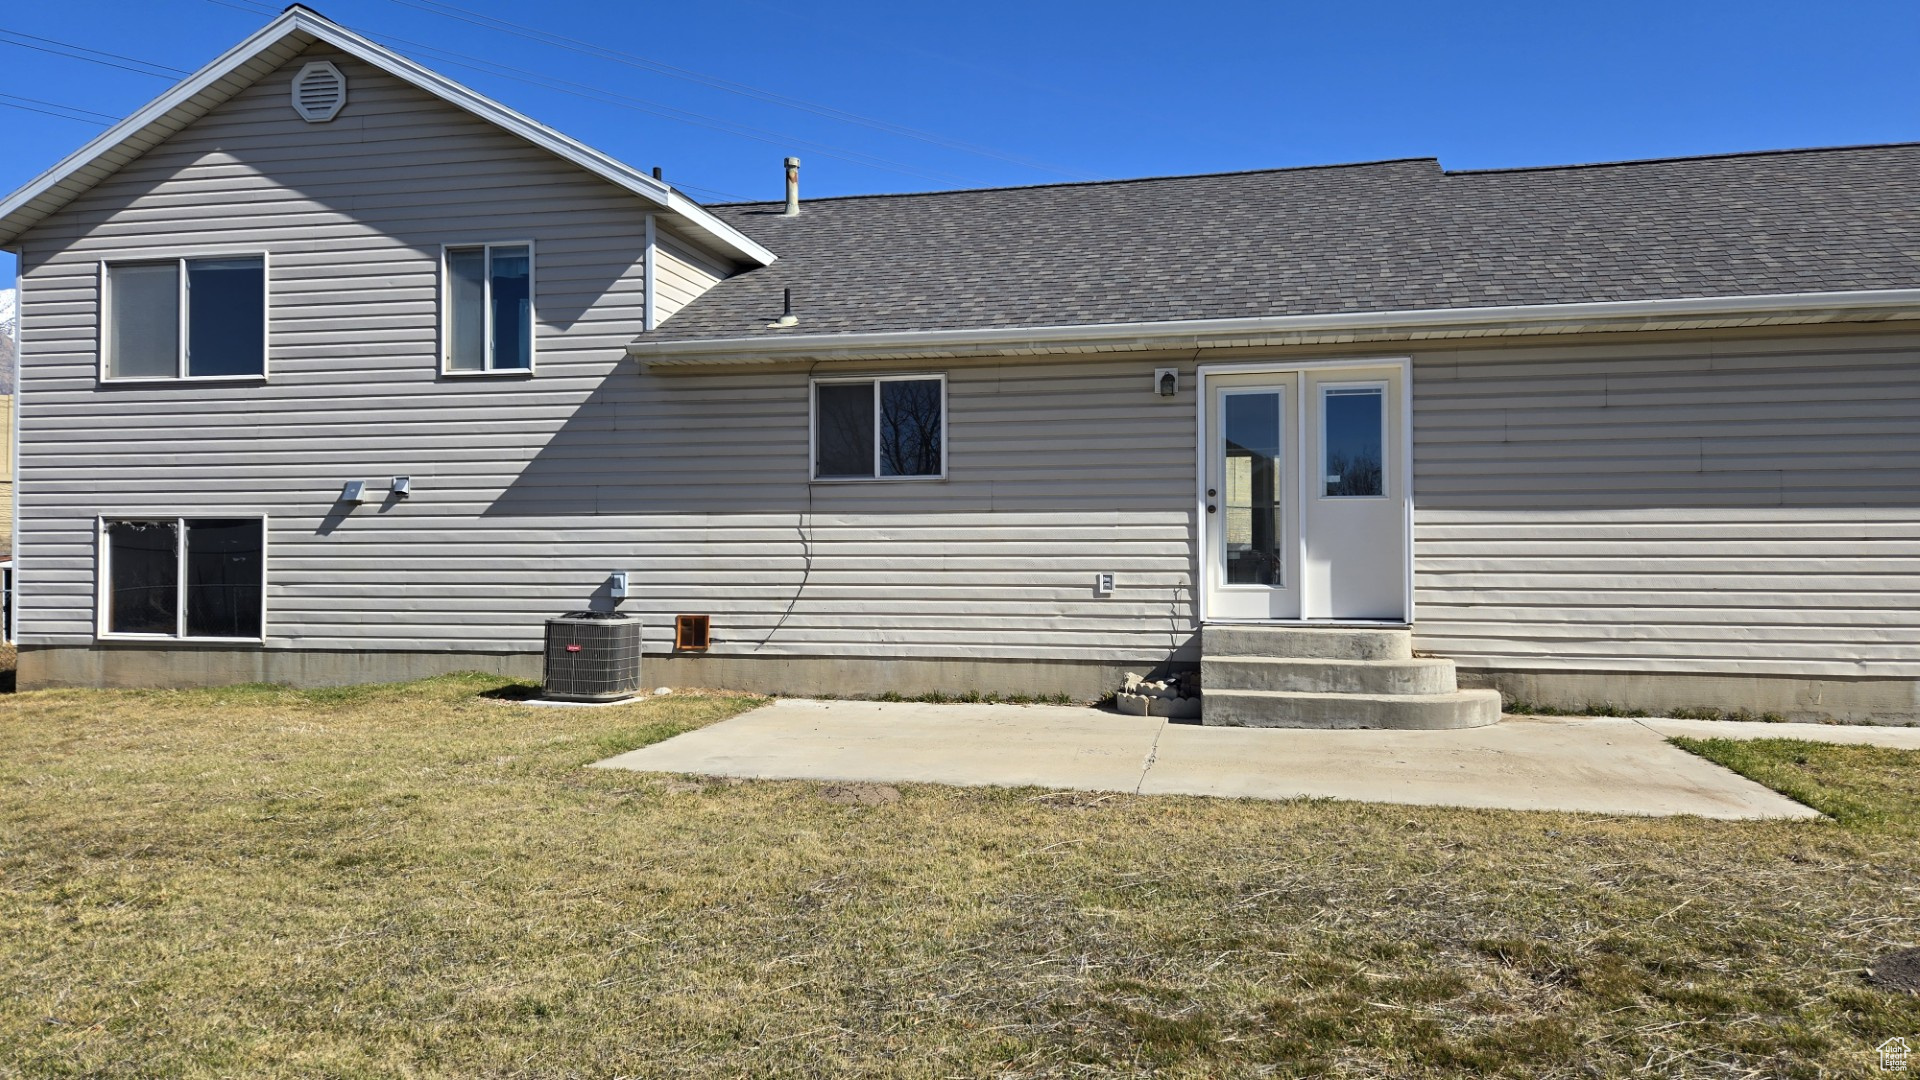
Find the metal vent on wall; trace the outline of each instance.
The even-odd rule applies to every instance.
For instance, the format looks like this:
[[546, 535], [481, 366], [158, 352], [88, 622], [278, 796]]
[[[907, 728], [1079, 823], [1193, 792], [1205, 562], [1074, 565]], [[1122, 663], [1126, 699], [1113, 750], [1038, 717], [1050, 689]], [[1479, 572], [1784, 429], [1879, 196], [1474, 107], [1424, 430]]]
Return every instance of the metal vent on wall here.
[[294, 78], [292, 84], [292, 104], [296, 112], [309, 123], [319, 123], [329, 121], [336, 117], [346, 103], [347, 87], [345, 77], [332, 62], [316, 61], [305, 65]]

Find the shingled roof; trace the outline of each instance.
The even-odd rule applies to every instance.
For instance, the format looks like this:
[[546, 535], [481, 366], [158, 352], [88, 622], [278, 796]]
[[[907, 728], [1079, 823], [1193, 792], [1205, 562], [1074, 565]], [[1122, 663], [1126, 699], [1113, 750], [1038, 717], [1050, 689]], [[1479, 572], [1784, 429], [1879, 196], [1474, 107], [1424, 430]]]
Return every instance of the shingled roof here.
[[[712, 213], [780, 255], [778, 262], [728, 278], [639, 340], [659, 342], [894, 331], [1066, 326], [1180, 320], [1920, 288], [1920, 143], [1515, 170], [1445, 172], [1434, 159], [1110, 182], [806, 200], [798, 218], [781, 217], [778, 203], [712, 206]], [[785, 287], [793, 290], [799, 325], [770, 332]]]

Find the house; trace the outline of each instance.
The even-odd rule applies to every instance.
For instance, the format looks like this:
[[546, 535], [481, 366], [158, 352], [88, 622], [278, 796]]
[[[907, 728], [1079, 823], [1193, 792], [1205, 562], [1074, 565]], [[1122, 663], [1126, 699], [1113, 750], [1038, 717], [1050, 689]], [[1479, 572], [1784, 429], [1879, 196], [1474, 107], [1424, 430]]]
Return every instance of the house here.
[[[591, 605], [642, 618], [652, 681], [790, 692], [1105, 692], [1132, 671], [1208, 666], [1205, 708], [1272, 707], [1338, 691], [1419, 697], [1412, 722], [1487, 722], [1493, 687], [1536, 703], [1749, 708], [1803, 716], [1914, 718], [1920, 707], [1920, 144], [1502, 171], [1448, 171], [1430, 159], [1090, 184], [704, 207], [680, 192], [297, 7], [0, 204], [0, 240], [23, 268], [17, 629], [21, 686], [382, 681], [468, 668], [537, 676], [543, 618]], [[709, 616], [710, 648], [675, 651], [674, 619]]]

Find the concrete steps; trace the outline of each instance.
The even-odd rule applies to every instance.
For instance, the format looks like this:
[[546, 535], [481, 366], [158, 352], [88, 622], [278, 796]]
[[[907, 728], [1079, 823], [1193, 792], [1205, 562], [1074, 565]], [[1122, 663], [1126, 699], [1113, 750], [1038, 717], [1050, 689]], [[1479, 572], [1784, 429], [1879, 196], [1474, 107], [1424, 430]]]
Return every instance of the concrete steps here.
[[1433, 730], [1486, 726], [1500, 719], [1500, 697], [1496, 690], [1459, 690], [1451, 660], [1413, 657], [1410, 630], [1233, 625], [1206, 625], [1202, 631], [1202, 724], [1224, 726]]

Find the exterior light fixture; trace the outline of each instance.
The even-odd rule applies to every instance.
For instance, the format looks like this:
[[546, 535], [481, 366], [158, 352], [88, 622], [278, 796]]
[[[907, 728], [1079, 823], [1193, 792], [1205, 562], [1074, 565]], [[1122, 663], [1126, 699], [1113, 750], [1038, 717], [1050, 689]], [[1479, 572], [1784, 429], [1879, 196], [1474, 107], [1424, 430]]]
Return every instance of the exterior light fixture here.
[[1156, 393], [1163, 397], [1174, 397], [1178, 391], [1178, 370], [1173, 368], [1161, 368], [1154, 371]]

